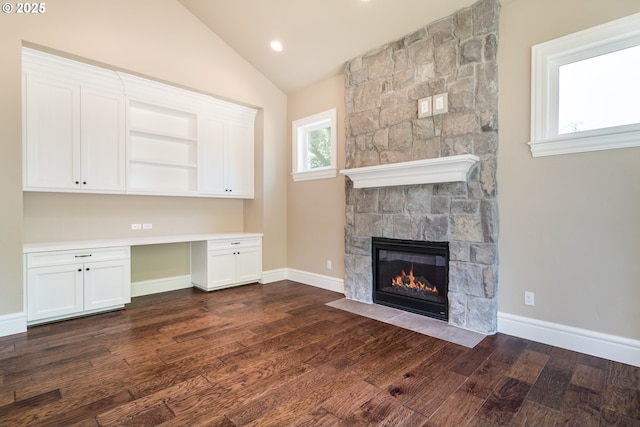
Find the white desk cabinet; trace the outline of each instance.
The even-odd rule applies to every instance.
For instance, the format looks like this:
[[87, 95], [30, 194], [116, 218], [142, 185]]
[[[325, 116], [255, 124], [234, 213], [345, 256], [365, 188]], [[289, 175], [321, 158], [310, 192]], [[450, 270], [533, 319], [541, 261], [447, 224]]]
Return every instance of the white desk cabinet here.
[[256, 282], [261, 279], [262, 267], [262, 237], [243, 237], [241, 238], [214, 240], [191, 243], [191, 259], [192, 283], [200, 289], [207, 291]]
[[131, 300], [130, 270], [130, 248], [126, 246], [80, 250], [65, 250], [28, 253], [26, 257], [27, 311], [27, 322], [33, 324], [122, 307]]

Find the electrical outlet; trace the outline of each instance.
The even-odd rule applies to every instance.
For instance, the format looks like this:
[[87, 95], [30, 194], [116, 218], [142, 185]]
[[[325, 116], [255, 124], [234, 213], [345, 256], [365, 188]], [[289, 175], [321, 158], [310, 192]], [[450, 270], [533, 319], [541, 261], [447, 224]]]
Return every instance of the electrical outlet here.
[[532, 292], [525, 291], [525, 297], [524, 301], [525, 305], [535, 306], [534, 296], [534, 293]]
[[131, 229], [134, 230], [140, 230], [142, 228], [141, 224], [131, 224]]
[[143, 229], [145, 230], [149, 230], [153, 228], [153, 224], [151, 223], [144, 223], [142, 226]]
[[327, 260], [327, 269], [332, 269], [332, 262], [331, 260]]

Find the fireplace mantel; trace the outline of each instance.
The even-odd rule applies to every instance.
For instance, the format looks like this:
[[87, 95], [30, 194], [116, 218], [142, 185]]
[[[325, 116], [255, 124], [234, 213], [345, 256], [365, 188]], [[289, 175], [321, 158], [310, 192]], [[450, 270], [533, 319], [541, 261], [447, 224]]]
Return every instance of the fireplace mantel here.
[[479, 157], [471, 154], [460, 155], [420, 160], [340, 170], [340, 173], [349, 177], [353, 182], [355, 188], [364, 188], [422, 184], [454, 182], [466, 182], [468, 172], [472, 166], [479, 162]]

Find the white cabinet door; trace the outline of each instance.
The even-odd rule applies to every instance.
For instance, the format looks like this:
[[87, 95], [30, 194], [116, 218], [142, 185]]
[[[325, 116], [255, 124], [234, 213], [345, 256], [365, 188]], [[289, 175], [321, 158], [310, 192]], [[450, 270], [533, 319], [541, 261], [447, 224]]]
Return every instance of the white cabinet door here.
[[213, 195], [224, 196], [228, 192], [225, 183], [225, 159], [224, 155], [225, 151], [224, 146], [225, 142], [225, 123], [221, 118], [211, 115], [203, 115], [202, 119], [199, 123], [200, 128], [199, 147], [199, 156], [200, 160], [199, 171], [199, 192], [206, 195]]
[[211, 250], [208, 254], [208, 278], [207, 289], [210, 290], [228, 286], [236, 283], [236, 252], [233, 250], [223, 249], [221, 250]]
[[130, 268], [128, 260], [120, 260], [116, 261], [109, 261], [86, 263], [83, 265], [84, 273], [84, 310], [88, 311], [103, 308], [126, 304], [131, 301]]
[[125, 179], [125, 107], [124, 96], [120, 93], [94, 89], [89, 87], [81, 87], [81, 187], [85, 190], [100, 192], [124, 192], [126, 186]]
[[66, 265], [34, 268], [28, 269], [27, 278], [27, 320], [31, 321], [59, 316], [71, 315], [83, 312], [83, 272], [82, 263], [73, 265]]
[[225, 185], [229, 191], [229, 195], [233, 197], [254, 198], [254, 133], [252, 125], [230, 121], [227, 124], [227, 136], [225, 142]]
[[44, 77], [38, 74], [26, 73], [25, 136], [25, 187], [40, 189], [76, 189], [80, 187], [81, 176], [80, 169], [80, 87], [79, 83], [51, 77]]
[[237, 275], [236, 282], [242, 283], [246, 283], [254, 281], [258, 281], [261, 277], [262, 271], [262, 259], [261, 249], [258, 245], [254, 247], [245, 247], [237, 251], [237, 257], [236, 255], [237, 265], [236, 269]]

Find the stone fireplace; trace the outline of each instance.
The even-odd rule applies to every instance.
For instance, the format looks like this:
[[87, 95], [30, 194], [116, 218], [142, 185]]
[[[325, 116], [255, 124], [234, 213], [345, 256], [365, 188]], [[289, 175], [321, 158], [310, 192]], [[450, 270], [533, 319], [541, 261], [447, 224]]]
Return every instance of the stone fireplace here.
[[[391, 165], [402, 171], [425, 159], [437, 161], [467, 156], [478, 160], [461, 176], [439, 181], [431, 176], [421, 181], [412, 178], [408, 184], [388, 178], [365, 185], [354, 185], [353, 179], [346, 179], [345, 294], [348, 299], [373, 303], [372, 239], [380, 238], [447, 243], [449, 252], [447, 307], [449, 324], [485, 333], [494, 333], [496, 329], [497, 303], [496, 299], [498, 215], [496, 198], [497, 106], [497, 76], [496, 55], [498, 39], [499, 0], [481, 0], [473, 5], [350, 61], [345, 65], [346, 140], [346, 171]], [[448, 93], [448, 113], [418, 119], [418, 100], [441, 93]]]

